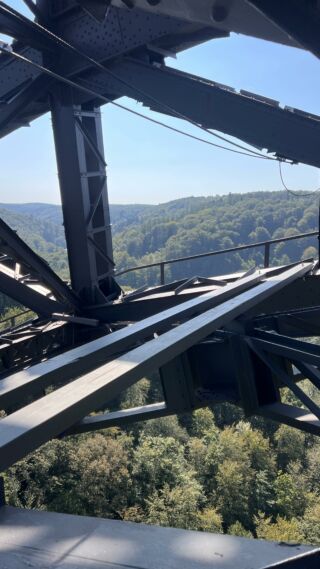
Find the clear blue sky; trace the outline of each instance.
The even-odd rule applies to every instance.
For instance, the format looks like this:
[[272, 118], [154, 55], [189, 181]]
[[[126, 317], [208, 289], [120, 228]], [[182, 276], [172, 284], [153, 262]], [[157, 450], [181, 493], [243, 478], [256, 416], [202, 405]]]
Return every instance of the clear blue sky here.
[[[167, 131], [110, 106], [104, 106], [102, 110], [106, 157], [108, 164], [109, 198], [111, 203], [159, 203], [183, 197], [263, 190], [281, 190], [277, 164], [238, 156], [203, 145]], [[312, 55], [303, 51], [241, 36], [232, 35], [229, 39], [216, 40], [180, 54], [177, 60], [167, 60], [168, 65], [241, 89], [249, 90], [275, 99], [285, 104], [320, 114], [320, 62]], [[23, 128], [0, 141], [0, 202], [33, 202], [37, 201], [55, 203], [60, 201], [50, 119], [47, 115], [32, 124], [31, 128]], [[310, 190], [320, 185], [319, 170], [304, 166], [284, 166], [284, 172], [287, 183], [294, 188]], [[162, 120], [196, 134], [201, 132], [178, 120], [160, 116]], [[27, 13], [22, 0], [10, 0], [8, 4]], [[135, 102], [123, 99], [127, 104], [140, 109]]]

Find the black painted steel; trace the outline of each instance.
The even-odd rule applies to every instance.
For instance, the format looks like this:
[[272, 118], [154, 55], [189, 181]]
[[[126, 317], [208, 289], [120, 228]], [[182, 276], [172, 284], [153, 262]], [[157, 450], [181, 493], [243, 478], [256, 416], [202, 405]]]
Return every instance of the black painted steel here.
[[52, 99], [52, 117], [64, 220], [72, 287], [81, 298], [82, 303], [90, 305], [103, 303], [119, 295], [120, 290], [113, 279], [114, 267], [110, 218], [107, 190], [106, 165], [104, 158], [101, 118], [99, 108], [85, 108], [73, 105], [73, 92], [68, 88], [63, 87]]
[[91, 342], [53, 358], [50, 361], [38, 364], [27, 370], [11, 375], [0, 382], [0, 407], [5, 409], [16, 402], [21, 401], [28, 396], [36, 394], [50, 385], [54, 385], [62, 380], [67, 381], [92, 370], [117, 354], [125, 352], [140, 342], [152, 338], [155, 333], [160, 333], [169, 329], [173, 324], [193, 317], [198, 313], [209, 309], [258, 284], [263, 278], [257, 274], [232, 284], [191, 300], [137, 323]]
[[[79, 298], [75, 293], [50, 267], [48, 263], [37, 254], [0, 218], [0, 251], [2, 255], [0, 266], [1, 277], [4, 282], [3, 286], [5, 286], [6, 278], [10, 278], [8, 273], [4, 273], [6, 268], [14, 270], [13, 278], [16, 282], [11, 281], [12, 289], [16, 288], [25, 289], [25, 293], [21, 292], [22, 297], [16, 298], [10, 294], [10, 283], [4, 292], [24, 305], [34, 310], [40, 314], [51, 315], [54, 307], [54, 302], [64, 310], [75, 310], [79, 305]], [[29, 292], [25, 288], [37, 284], [47, 288], [46, 297], [42, 298], [36, 288]], [[39, 298], [39, 301], [35, 300], [32, 304], [28, 304], [28, 295], [31, 291], [33, 296]], [[40, 306], [46, 306], [46, 304], [53, 306], [43, 313]], [[35, 305], [39, 302], [39, 310]], [[25, 303], [23, 294], [26, 294]], [[48, 293], [50, 293], [51, 301], [48, 294]]]
[[112, 427], [121, 426], [143, 421], [164, 417], [172, 414], [172, 411], [168, 409], [165, 402], [161, 402], [131, 409], [127, 409], [114, 412], [103, 413], [87, 417], [69, 429], [64, 434], [64, 436], [68, 436], [88, 432], [92, 432]]
[[289, 36], [304, 48], [309, 50], [320, 58], [320, 33], [319, 16], [317, 3], [298, 0], [281, 0], [281, 3], [277, 0], [246, 0], [248, 4], [254, 7], [282, 30], [286, 32]]
[[264, 567], [264, 569], [319, 569], [320, 563], [320, 549], [318, 549], [313, 551], [301, 554], [292, 558], [270, 565]]
[[[184, 354], [190, 348], [210, 335], [219, 328], [227, 325], [249, 308], [258, 304], [261, 300], [269, 297], [276, 291], [284, 288], [290, 283], [306, 275], [312, 268], [312, 263], [305, 263], [289, 269], [278, 276], [273, 277], [238, 295], [214, 307], [133, 349], [75, 380], [40, 399], [2, 419], [0, 426], [0, 469], [3, 470], [51, 438], [65, 432], [86, 415], [101, 407], [131, 385], [155, 369], [163, 369], [177, 361], [179, 369], [172, 372], [169, 367], [166, 371], [173, 380], [178, 381], [181, 401], [168, 395], [168, 408], [174, 413], [182, 410], [186, 411], [197, 407], [197, 396], [194, 390], [190, 364]], [[228, 286], [235, 292], [241, 288], [241, 281]], [[51, 367], [49, 361], [47, 365], [43, 364], [44, 370]], [[32, 369], [26, 373], [32, 380]], [[203, 401], [200, 397], [198, 405], [203, 405]], [[254, 279], [256, 275], [252, 275], [246, 279]], [[10, 376], [7, 383], [10, 392]], [[224, 289], [219, 288], [220, 297]], [[201, 305], [201, 297], [198, 304]]]
[[320, 161], [316, 148], [320, 140], [320, 118], [313, 115], [301, 114], [273, 104], [252, 93], [237, 92], [233, 89], [203, 78], [176, 70], [163, 65], [151, 65], [143, 61], [128, 58], [108, 64], [108, 68], [119, 80], [97, 71], [97, 84], [104, 85], [105, 90], [115, 95], [125, 95], [142, 102], [146, 106], [158, 112], [187, 119], [207, 129], [211, 129], [228, 134], [258, 148], [264, 148], [282, 158], [319, 167]]

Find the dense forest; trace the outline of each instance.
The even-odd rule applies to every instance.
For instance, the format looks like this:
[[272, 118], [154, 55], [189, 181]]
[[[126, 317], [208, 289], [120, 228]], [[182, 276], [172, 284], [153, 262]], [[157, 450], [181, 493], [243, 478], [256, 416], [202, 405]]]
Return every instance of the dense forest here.
[[[260, 419], [246, 420], [237, 408], [226, 405], [218, 405], [211, 409], [207, 408], [196, 411], [192, 416], [170, 417], [137, 424], [125, 429], [112, 428], [95, 434], [85, 435], [49, 442], [42, 448], [10, 469], [5, 475], [6, 494], [9, 503], [17, 506], [84, 515], [98, 516], [143, 523], [299, 543], [303, 542], [320, 545], [320, 440], [285, 426], [278, 426]], [[145, 379], [126, 392], [120, 403], [122, 409], [158, 400], [156, 382]]]
[[[161, 205], [142, 209], [137, 220], [133, 223], [128, 222], [122, 227], [120, 221], [122, 215], [125, 220], [125, 210], [117, 212], [114, 236], [114, 245], [118, 269], [217, 250], [296, 234], [316, 230], [318, 226], [318, 202], [316, 197], [295, 197], [284, 192], [259, 192], [247, 194], [231, 194], [224, 196], [182, 199]], [[233, 271], [263, 265], [265, 252], [260, 248], [247, 251], [176, 264], [166, 267], [166, 280], [173, 280], [189, 276], [205, 276], [229, 273]], [[302, 257], [315, 255], [316, 238], [279, 244], [271, 249], [271, 264], [284, 264]], [[125, 282], [134, 286], [142, 286], [146, 281], [154, 284], [159, 282], [159, 269], [151, 269], [127, 275]]]
[[[137, 424], [121, 430], [114, 428], [94, 434], [52, 441], [5, 473], [7, 498], [10, 504], [30, 508], [106, 517], [152, 524], [284, 541], [320, 544], [320, 440], [296, 430], [257, 418], [247, 420], [239, 409], [227, 404], [196, 411], [193, 415], [165, 418]], [[135, 265], [316, 230], [318, 223], [318, 204], [315, 198], [294, 197], [283, 192], [259, 193], [184, 199], [157, 206], [111, 206], [115, 253], [118, 270]], [[0, 215], [62, 275], [68, 275], [61, 211], [59, 207], [42, 204], [4, 205], [0, 206]], [[211, 260], [173, 265], [167, 273], [167, 279], [198, 275], [212, 275], [263, 264], [263, 250], [252, 250], [248, 253], [217, 257]], [[160, 379], [156, 376], [144, 379], [125, 393], [120, 400], [111, 403], [108, 409], [129, 408], [162, 400]], [[273, 246], [271, 257], [272, 264], [280, 264], [316, 255], [316, 239], [309, 239]], [[123, 282], [132, 287], [158, 282], [157, 270], [130, 274]]]
[[[117, 271], [144, 264], [252, 243], [317, 230], [318, 226], [318, 201], [316, 196], [298, 197], [279, 191], [206, 197], [194, 197], [182, 199], [159, 205], [111, 205], [111, 214], [116, 265]], [[0, 204], [0, 216], [46, 259], [57, 272], [67, 279], [68, 272], [61, 207], [44, 204]], [[184, 277], [216, 275], [263, 265], [264, 257], [263, 248], [243, 252], [217, 256], [212, 258], [174, 264], [166, 268], [166, 281]], [[271, 264], [282, 264], [316, 255], [317, 241], [315, 237], [274, 245], [271, 250]], [[128, 274], [120, 282], [134, 288], [149, 284], [159, 284], [159, 269], [155, 268]]]

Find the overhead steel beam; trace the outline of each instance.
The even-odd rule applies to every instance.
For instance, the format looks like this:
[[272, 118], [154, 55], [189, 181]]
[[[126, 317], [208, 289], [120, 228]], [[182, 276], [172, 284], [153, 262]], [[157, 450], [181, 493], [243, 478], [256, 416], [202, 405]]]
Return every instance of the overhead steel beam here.
[[[28, 118], [25, 114], [26, 107], [30, 105], [30, 101], [37, 99], [43, 94], [46, 94], [52, 82], [47, 76], [41, 75], [40, 76], [24, 85], [22, 87], [20, 91], [12, 97], [10, 97], [6, 100], [3, 96], [2, 101], [2, 106], [0, 109], [0, 134], [5, 135], [11, 128], [19, 128], [19, 126], [23, 126]], [[32, 113], [32, 108], [30, 108], [31, 117], [33, 118]], [[39, 109], [39, 114], [42, 114], [42, 109]], [[33, 112], [37, 112], [35, 108]]]
[[39, 19], [41, 19], [42, 15], [42, 13], [39, 9], [34, 1], [35, 0], [23, 0], [26, 5], [29, 9], [34, 15], [36, 17]]
[[[35, 37], [44, 37], [51, 49], [61, 56], [60, 68], [62, 74], [70, 77], [77, 73], [91, 70], [92, 87], [102, 94], [111, 93], [111, 99], [117, 92], [119, 96], [126, 94], [141, 101], [146, 105], [157, 111], [170, 113], [166, 106], [207, 127], [216, 129], [241, 139], [249, 143], [294, 160], [317, 166], [319, 162], [316, 151], [319, 140], [319, 122], [317, 117], [277, 107], [277, 103], [250, 93], [236, 93], [230, 88], [192, 76], [175, 72], [175, 80], [173, 80], [173, 70], [163, 69], [154, 70], [150, 78], [147, 69], [124, 69], [124, 79], [130, 79], [133, 89], [124, 88], [123, 84], [118, 85], [92, 69], [91, 63], [77, 55], [70, 53], [53, 38], [46, 37], [42, 30], [35, 27]], [[152, 50], [153, 41], [156, 49], [167, 38], [179, 37], [192, 32], [190, 25], [184, 21], [168, 18], [156, 13], [149, 17], [148, 27], [142, 26], [147, 14], [141, 10], [134, 10], [134, 19], [128, 11], [112, 8], [109, 18], [102, 23], [87, 22], [85, 13], [81, 18], [83, 29], [87, 30], [87, 45], [80, 44], [73, 17], [63, 22], [63, 29], [57, 28], [57, 32], [74, 46], [99, 61], [106, 61], [140, 46]], [[122, 29], [129, 25], [133, 31], [133, 24], [140, 27], [123, 41], [119, 42]], [[208, 39], [206, 29], [198, 29], [199, 41], [202, 33], [204, 39]], [[199, 100], [201, 104], [192, 105], [191, 99]], [[108, 29], [108, 43], [104, 39], [104, 35]], [[25, 26], [29, 29], [34, 24], [30, 22]], [[204, 106], [202, 103], [208, 96], [209, 100]], [[97, 42], [96, 37], [101, 37], [101, 42]], [[40, 114], [46, 109], [40, 107]], [[11, 18], [15, 21], [14, 12]], [[178, 45], [172, 49], [178, 49]]]
[[[279, 29], [269, 21], [261, 14], [252, 9], [244, 0], [224, 1], [214, 2], [214, 0], [178, 0], [180, 1], [166, 0], [157, 1], [149, 0], [131, 0], [136, 10], [144, 10], [154, 14], [165, 15], [187, 21], [197, 22], [205, 25], [210, 26], [222, 31], [239, 33], [271, 41], [293, 45], [292, 41], [285, 32]], [[122, 0], [113, 0], [114, 6], [122, 7]]]
[[307, 2], [300, 0], [246, 0], [249, 5], [255, 8], [263, 15], [302, 47], [312, 52], [316, 57], [320, 58], [320, 40], [319, 5], [315, 5], [315, 3]]
[[[44, 15], [45, 26], [49, 29], [53, 29], [56, 34], [86, 55], [104, 63], [110, 59], [154, 43], [158, 45], [171, 41], [176, 49], [187, 47], [188, 42], [200, 43], [222, 34], [213, 30], [204, 29], [199, 26], [163, 16], [149, 14], [143, 11], [135, 11], [133, 15], [130, 11], [111, 8], [107, 19], [102, 22], [95, 21], [87, 14], [76, 8], [73, 2], [69, 10], [62, 9], [62, 18], [54, 19], [53, 6], [46, 1], [38, 7]], [[92, 69], [92, 63], [87, 59], [78, 55], [72, 50], [60, 43], [53, 35], [47, 35], [39, 25], [21, 16], [11, 8], [3, 9], [7, 20], [19, 29], [23, 28], [28, 37], [22, 44], [34, 46], [33, 48], [21, 48], [20, 43], [14, 47], [18, 52], [37, 63], [43, 64], [43, 51], [46, 59], [46, 65], [52, 65], [51, 52], [54, 56], [54, 61], [63, 76], [77, 78], [77, 74], [86, 72]], [[40, 71], [19, 61], [12, 60], [9, 55], [0, 53], [0, 96], [6, 102], [12, 88], [21, 90], [27, 77], [35, 79], [41, 75]], [[0, 129], [1, 137], [50, 110], [48, 97], [42, 97], [40, 90], [38, 98], [31, 94], [29, 104], [25, 103], [25, 108], [18, 121], [13, 120], [6, 124], [6, 129]], [[90, 102], [90, 97], [84, 98], [75, 92], [73, 102], [78, 104]], [[43, 41], [47, 42], [44, 48], [38, 44]], [[50, 93], [55, 89], [50, 84]], [[0, 119], [3, 110], [0, 108]]]
[[110, 8], [111, 0], [77, 0], [78, 4], [84, 8], [87, 12], [99, 21], [103, 22]]
[[103, 84], [105, 91], [119, 96], [126, 95], [141, 102], [153, 110], [173, 116], [185, 117], [207, 128], [219, 131], [238, 138], [258, 148], [265, 148], [270, 152], [288, 159], [318, 167], [320, 166], [320, 158], [318, 150], [320, 143], [320, 117], [288, 108], [281, 108], [278, 102], [247, 92], [237, 92], [231, 88], [206, 79], [185, 73], [164, 66], [152, 65], [128, 58], [109, 65], [110, 71], [118, 76], [120, 80], [101, 74], [98, 81], [100, 92]]
[[27, 46], [33, 47], [37, 49], [54, 52], [54, 44], [38, 29], [34, 26], [32, 21], [24, 17], [4, 2], [0, 1], [0, 32], [22, 42]]
[[275, 291], [284, 287], [289, 283], [305, 275], [312, 267], [312, 263], [305, 263], [284, 272], [281, 276], [273, 277], [254, 288], [239, 295], [235, 298], [205, 312], [156, 338], [97, 369], [2, 419], [0, 423], [0, 470], [4, 470], [43, 443], [65, 431], [85, 416], [109, 401], [139, 380], [146, 374], [158, 369], [240, 315], [263, 299], [270, 297]]
[[[55, 20], [49, 10], [49, 18], [46, 23], [46, 27], [52, 27], [53, 31], [75, 49], [71, 50], [58, 43], [54, 38], [48, 39], [60, 55], [59, 68], [60, 72], [69, 76], [92, 69], [92, 62], [78, 54], [77, 50], [101, 63], [136, 50], [143, 50], [147, 46], [154, 46], [160, 49], [162, 45], [168, 49], [170, 44], [175, 51], [187, 48], [188, 42], [192, 46], [192, 40], [195, 44], [204, 42], [217, 36], [221, 38], [221, 33], [200, 24], [187, 22], [165, 16], [148, 13], [142, 10], [130, 10], [111, 7], [106, 18], [102, 21], [96, 21], [85, 12], [75, 9], [73, 4], [73, 11], [63, 13], [63, 17]], [[47, 11], [50, 3], [45, 2]]]

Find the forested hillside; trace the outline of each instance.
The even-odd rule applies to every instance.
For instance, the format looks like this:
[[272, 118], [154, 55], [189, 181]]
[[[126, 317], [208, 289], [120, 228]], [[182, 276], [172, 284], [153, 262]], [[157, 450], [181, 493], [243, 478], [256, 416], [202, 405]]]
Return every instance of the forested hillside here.
[[[295, 197], [284, 192], [259, 192], [247, 194], [232, 194], [212, 197], [183, 199], [144, 209], [134, 223], [129, 223], [123, 231], [115, 222], [114, 243], [118, 269], [141, 264], [147, 264], [160, 260], [176, 258], [285, 236], [316, 230], [318, 225], [318, 204], [317, 197]], [[246, 252], [224, 255], [217, 257], [172, 265], [166, 268], [166, 279], [178, 279], [187, 276], [207, 276], [227, 273], [239, 269], [263, 264], [264, 258], [263, 248]], [[309, 248], [316, 245], [316, 238], [276, 245], [271, 252], [271, 264], [282, 264], [315, 254], [315, 250]], [[125, 277], [133, 287], [144, 285], [146, 279], [152, 283], [158, 283], [159, 269], [151, 269]]]
[[62, 220], [61, 207], [53, 205], [29, 204], [0, 204], [0, 216], [12, 229], [16, 230], [19, 236], [40, 255], [45, 258], [56, 271], [64, 277], [68, 278], [68, 270], [64, 230]]
[[[248, 421], [237, 408], [227, 405], [218, 405], [210, 409], [202, 409], [191, 415], [156, 420], [122, 429], [111, 429], [95, 434], [53, 441], [11, 469], [5, 476], [8, 499], [11, 504], [31, 508], [43, 508], [56, 511], [107, 517], [154, 524], [294, 542], [306, 542], [320, 545], [320, 440], [290, 428], [255, 418]], [[294, 197], [282, 192], [260, 193], [184, 199], [157, 206], [111, 206], [116, 261], [118, 270], [140, 264], [244, 244], [318, 229], [318, 204], [316, 198]], [[2, 204], [0, 215], [62, 275], [67, 275], [66, 255], [60, 207], [43, 204], [8, 205]], [[247, 253], [173, 266], [166, 279], [194, 275], [212, 275], [263, 264], [263, 252], [252, 250]], [[157, 376], [145, 379], [127, 391], [121, 399], [110, 404], [109, 409], [128, 408], [163, 400], [159, 380]], [[276, 246], [272, 251], [271, 261], [278, 264], [316, 255], [316, 238]], [[129, 275], [123, 282], [134, 287], [158, 281], [158, 270]], [[292, 403], [292, 394], [284, 396]]]
[[[114, 428], [95, 434], [51, 441], [28, 458], [21, 461], [5, 475], [6, 490], [9, 503], [16, 506], [85, 515], [97, 516], [174, 527], [291, 542], [304, 542], [320, 545], [320, 440], [285, 426], [279, 426], [260, 420], [246, 421], [238, 409], [227, 405], [219, 405], [211, 409], [198, 410], [192, 415], [154, 420], [122, 430]], [[120, 402], [121, 409], [152, 402], [160, 398], [155, 382], [145, 379], [128, 391]]]
[[[111, 205], [111, 211], [115, 256], [118, 270], [143, 264], [216, 250], [316, 230], [318, 226], [318, 196], [296, 197], [284, 192], [258, 192], [246, 194], [231, 194], [224, 196], [186, 198], [155, 206], [145, 205]], [[57, 206], [44, 204], [0, 204], [0, 215], [29, 243], [50, 262], [53, 268], [66, 278], [68, 274], [61, 209]], [[254, 249], [246, 252], [224, 255], [214, 258], [176, 264], [166, 268], [166, 279], [177, 279], [187, 276], [205, 276], [227, 273], [239, 269], [263, 264], [263, 249]], [[271, 264], [281, 264], [315, 255], [316, 239], [312, 238], [276, 245], [271, 250]], [[158, 283], [159, 269], [150, 269], [125, 276], [121, 282], [133, 287]]]

